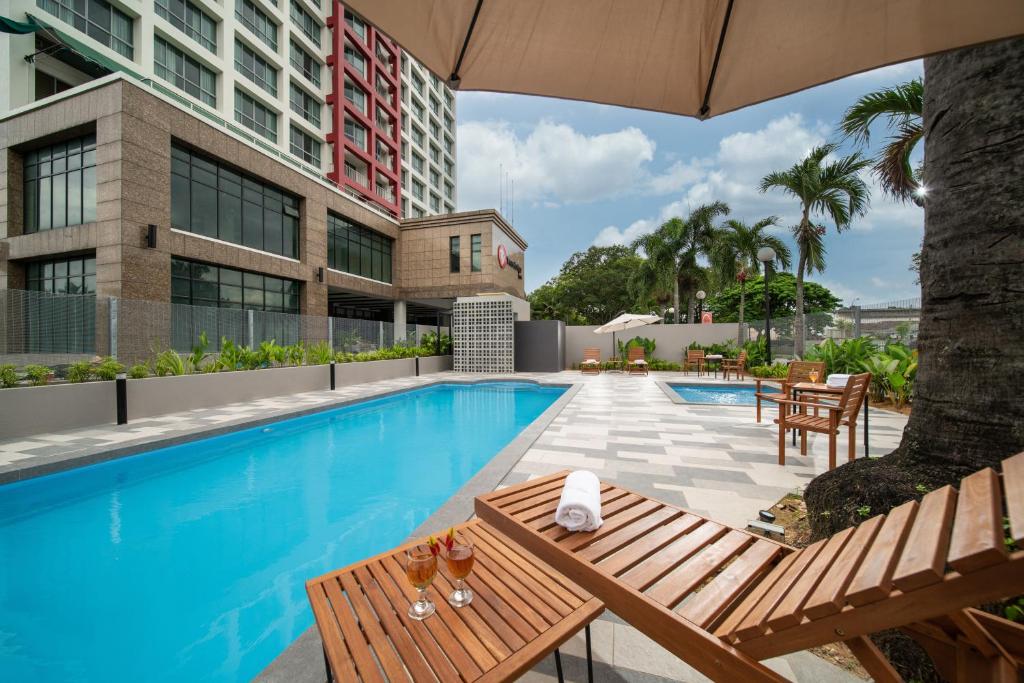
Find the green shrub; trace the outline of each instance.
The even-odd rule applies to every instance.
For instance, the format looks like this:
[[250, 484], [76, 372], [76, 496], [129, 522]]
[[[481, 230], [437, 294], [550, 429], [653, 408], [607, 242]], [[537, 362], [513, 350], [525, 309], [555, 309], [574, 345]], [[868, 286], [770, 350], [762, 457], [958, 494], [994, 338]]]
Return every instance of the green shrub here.
[[222, 336], [220, 353], [216, 363], [219, 370], [232, 371], [239, 369], [242, 363], [242, 357], [241, 348], [228, 338]]
[[72, 383], [80, 383], [87, 382], [93, 375], [93, 369], [90, 363], [86, 361], [80, 361], [74, 363], [69, 366], [65, 376], [68, 381]]
[[155, 364], [155, 374], [160, 377], [169, 376], [180, 376], [186, 374], [187, 369], [185, 359], [172, 348], [162, 352], [156, 357]]
[[25, 366], [25, 374], [34, 386], [42, 386], [47, 384], [49, 380], [49, 377], [53, 372], [51, 368], [44, 366], [34, 364]]
[[650, 359], [648, 367], [650, 371], [681, 371], [681, 364], [675, 362], [667, 361], [660, 359]]
[[18, 383], [19, 378], [15, 370], [15, 366], [10, 364], [0, 365], [0, 387], [7, 388], [15, 387]]
[[272, 367], [276, 364], [283, 365], [285, 360], [285, 347], [278, 345], [274, 339], [261, 342], [257, 354], [260, 362], [260, 366], [267, 367]]
[[333, 352], [329, 344], [325, 341], [321, 341], [306, 348], [305, 361], [307, 365], [321, 365], [328, 364], [331, 360], [333, 356]]
[[102, 359], [99, 364], [95, 367], [94, 372], [97, 377], [102, 380], [111, 381], [115, 379], [117, 374], [124, 372], [125, 366], [117, 361], [113, 358], [108, 356]]
[[127, 372], [127, 376], [132, 379], [139, 379], [146, 378], [149, 374], [149, 368], [147, 364], [143, 363], [132, 365]]
[[[427, 331], [420, 336], [419, 347], [430, 351], [430, 355], [437, 354], [437, 334], [433, 331]], [[441, 346], [440, 355], [450, 355], [452, 352], [452, 344], [451, 337], [447, 334], [441, 333]]]
[[185, 368], [186, 372], [194, 373], [202, 371], [202, 366], [208, 355], [207, 350], [209, 346], [208, 337], [204, 331], [200, 333], [198, 341], [193, 347], [192, 351], [185, 359]]
[[762, 378], [785, 378], [788, 373], [788, 368], [787, 364], [777, 363], [770, 366], [764, 365], [760, 365], [748, 368], [747, 373], [755, 377]]

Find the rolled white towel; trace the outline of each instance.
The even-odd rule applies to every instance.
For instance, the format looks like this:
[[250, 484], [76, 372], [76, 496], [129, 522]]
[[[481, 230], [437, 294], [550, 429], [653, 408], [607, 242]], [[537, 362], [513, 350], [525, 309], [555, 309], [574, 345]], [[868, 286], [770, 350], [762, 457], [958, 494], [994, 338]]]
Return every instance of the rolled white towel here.
[[849, 374], [832, 374], [827, 377], [826, 385], [833, 388], [845, 388], [851, 375]]
[[601, 503], [600, 496], [600, 483], [595, 473], [583, 470], [571, 472], [566, 478], [555, 514], [555, 522], [571, 532], [597, 530], [603, 523], [600, 514]]

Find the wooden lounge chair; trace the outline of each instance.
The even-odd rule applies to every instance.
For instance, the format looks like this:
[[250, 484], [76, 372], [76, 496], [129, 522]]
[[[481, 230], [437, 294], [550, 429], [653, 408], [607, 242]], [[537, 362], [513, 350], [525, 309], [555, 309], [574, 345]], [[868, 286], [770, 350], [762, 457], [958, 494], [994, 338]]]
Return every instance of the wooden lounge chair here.
[[[781, 398], [790, 398], [791, 389], [794, 384], [810, 381], [810, 374], [815, 371], [819, 382], [825, 378], [825, 362], [793, 361], [788, 366], [786, 379], [772, 378], [755, 378], [756, 391], [757, 395], [756, 402], [756, 422], [761, 423], [761, 404], [762, 398], [767, 399], [769, 395]], [[779, 384], [781, 387], [778, 394], [768, 394], [762, 391], [762, 384]]]
[[699, 376], [703, 372], [705, 359], [705, 351], [698, 349], [687, 349], [684, 361], [683, 368], [684, 372], [688, 373], [690, 369], [695, 367]]
[[741, 351], [736, 359], [723, 359], [722, 363], [723, 377], [727, 381], [731, 373], [736, 375], [736, 379], [743, 379], [745, 375], [745, 364], [747, 359], [747, 355], [746, 351]]
[[601, 370], [601, 356], [599, 348], [585, 348], [583, 351], [583, 359], [580, 365], [581, 372], [585, 374], [600, 374]]
[[[800, 455], [807, 455], [807, 432], [827, 434], [829, 439], [828, 452], [829, 470], [834, 469], [836, 465], [837, 438], [841, 426], [848, 427], [848, 460], [855, 460], [856, 438], [856, 423], [862, 403], [866, 398], [871, 379], [871, 373], [862, 373], [850, 377], [842, 394], [838, 396], [836, 403], [826, 402], [814, 397], [806, 401], [797, 401], [772, 395], [759, 396], [779, 405], [779, 416], [776, 421], [779, 425], [779, 444], [778, 461], [781, 466], [785, 464], [786, 433], [792, 428], [800, 431]], [[790, 408], [796, 408], [800, 411], [796, 414], [790, 413]], [[827, 416], [820, 415], [820, 411], [827, 411]]]
[[629, 347], [627, 361], [627, 372], [630, 374], [639, 374], [648, 375], [648, 365], [645, 356], [645, 348], [638, 346]]
[[[1024, 660], [1024, 627], [970, 607], [1024, 593], [1024, 456], [1023, 452], [1004, 461], [1001, 475], [988, 468], [963, 479], [959, 489], [947, 486], [863, 522], [800, 550], [721, 524], [617, 486], [602, 483], [603, 526], [594, 532], [572, 534], [554, 525], [553, 517], [566, 471], [477, 497], [475, 507], [479, 517], [602, 600], [609, 610], [715, 681], [785, 681], [759, 661], [843, 640], [877, 682], [901, 680], [867, 634], [898, 627], [916, 639], [932, 657], [940, 674], [953, 683], [972, 681], [1013, 682]], [[1003, 514], [1008, 516], [1014, 548], [1004, 545]]]

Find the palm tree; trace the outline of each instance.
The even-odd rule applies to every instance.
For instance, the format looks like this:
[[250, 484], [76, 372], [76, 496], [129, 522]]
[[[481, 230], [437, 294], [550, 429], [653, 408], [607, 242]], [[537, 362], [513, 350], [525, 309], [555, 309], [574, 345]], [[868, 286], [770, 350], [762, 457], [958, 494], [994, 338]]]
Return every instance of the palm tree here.
[[836, 149], [836, 145], [828, 144], [812, 149], [806, 158], [786, 170], [769, 173], [761, 180], [760, 191], [764, 193], [771, 189], [780, 189], [801, 201], [801, 221], [793, 230], [799, 251], [796, 275], [796, 308], [794, 338], [794, 352], [798, 357], [804, 354], [804, 276], [812, 269], [824, 269], [824, 251], [822, 242], [826, 227], [812, 223], [811, 217], [821, 213], [832, 219], [839, 233], [849, 227], [854, 217], [865, 214], [869, 201], [869, 189], [860, 174], [871, 162], [857, 153], [832, 161], [827, 159]]
[[885, 193], [901, 201], [910, 201], [923, 205], [920, 169], [915, 170], [910, 163], [910, 157], [924, 135], [922, 120], [924, 93], [922, 80], [918, 79], [864, 95], [846, 111], [839, 125], [840, 131], [847, 137], [862, 145], [869, 143], [871, 126], [880, 118], [885, 118], [889, 130], [894, 132], [887, 143], [872, 160], [873, 172]]
[[741, 346], [744, 342], [743, 328], [745, 315], [745, 285], [751, 274], [755, 275], [760, 273], [761, 262], [757, 259], [757, 252], [764, 247], [771, 247], [776, 253], [775, 265], [779, 268], [790, 268], [790, 250], [782, 240], [767, 232], [768, 228], [777, 225], [779, 219], [775, 216], [770, 216], [750, 225], [735, 219], [725, 220], [718, 232], [715, 249], [711, 259], [716, 274], [723, 283], [740, 282], [739, 316], [737, 335], [737, 344]]
[[653, 232], [642, 236], [632, 243], [633, 249], [644, 253], [648, 262], [637, 276], [637, 286], [645, 286], [648, 294], [671, 289], [676, 323], [682, 322], [681, 307], [681, 294], [686, 293], [688, 300], [689, 319], [692, 323], [695, 293], [709, 280], [705, 269], [700, 264], [701, 257], [710, 255], [713, 250], [715, 233], [714, 222], [717, 217], [728, 214], [730, 208], [721, 201], [696, 207], [685, 220], [678, 217], [670, 219]]

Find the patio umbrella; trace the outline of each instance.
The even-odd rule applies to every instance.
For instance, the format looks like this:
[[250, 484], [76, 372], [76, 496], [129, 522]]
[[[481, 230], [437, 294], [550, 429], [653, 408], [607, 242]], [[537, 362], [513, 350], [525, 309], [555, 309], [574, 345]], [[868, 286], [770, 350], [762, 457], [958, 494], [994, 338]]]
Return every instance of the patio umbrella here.
[[660, 316], [652, 314], [632, 314], [624, 313], [594, 330], [594, 334], [604, 334], [611, 333], [613, 345], [612, 352], [612, 356], [615, 356], [616, 345], [615, 332], [656, 323], [662, 320]]
[[1024, 2], [1013, 0], [642, 0], [348, 0], [347, 6], [392, 37], [424, 65], [455, 88], [538, 95], [596, 102], [705, 118], [878, 67], [970, 45], [1024, 34]]

